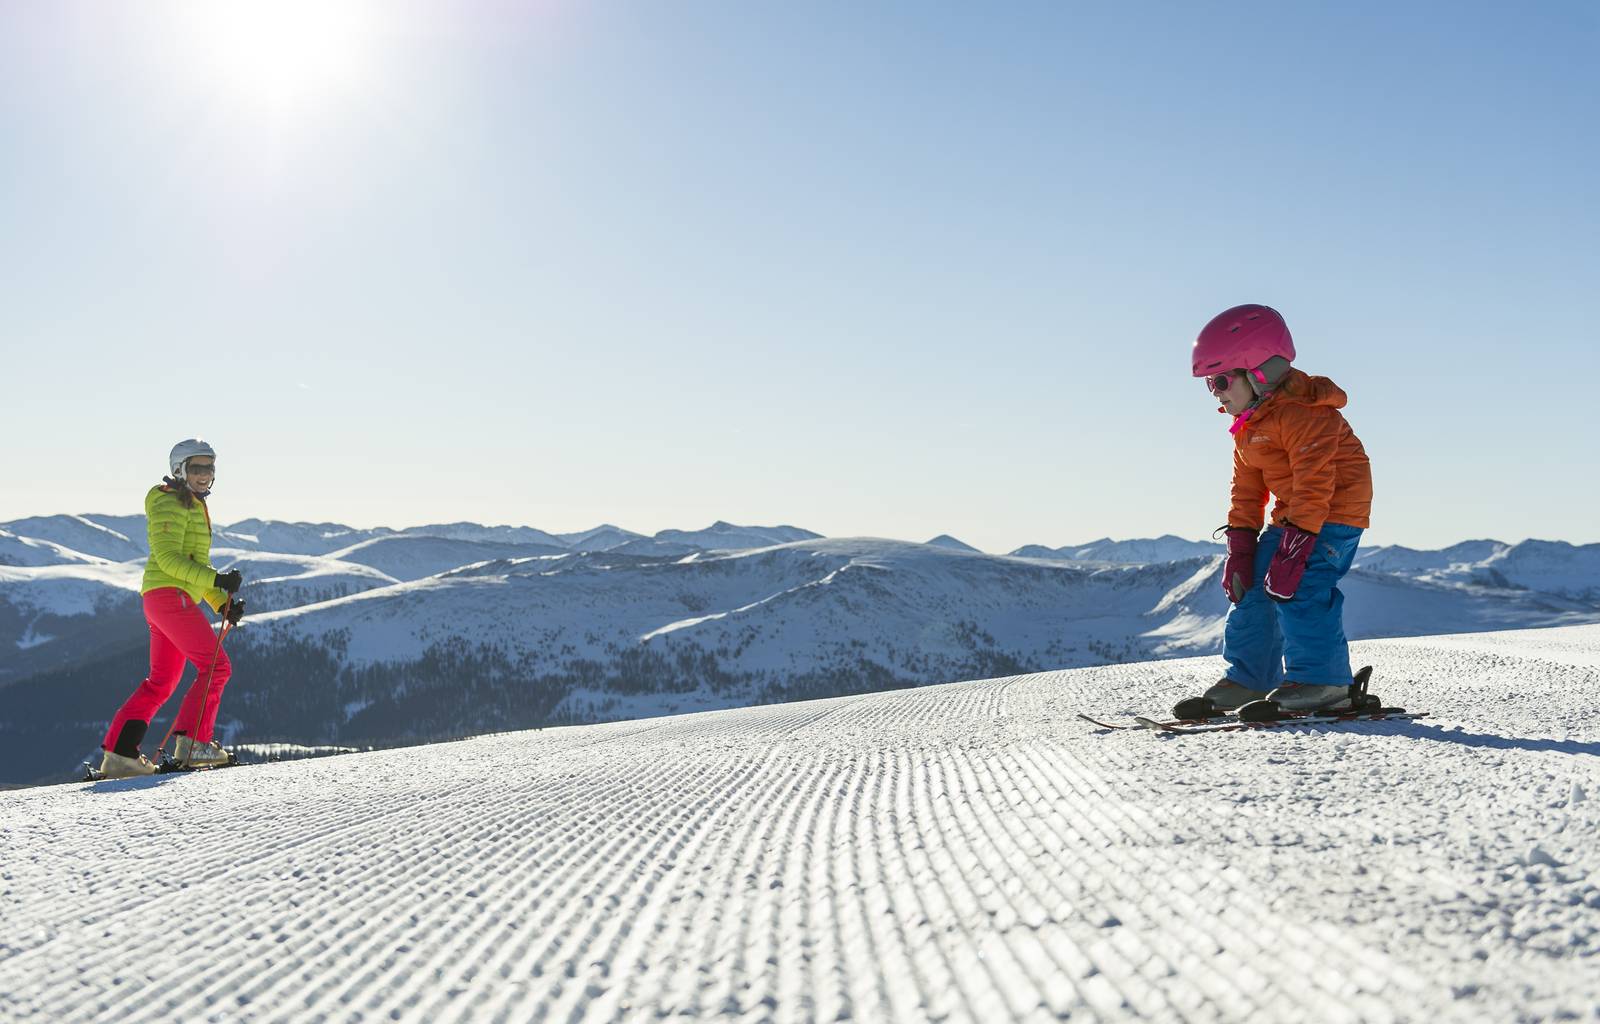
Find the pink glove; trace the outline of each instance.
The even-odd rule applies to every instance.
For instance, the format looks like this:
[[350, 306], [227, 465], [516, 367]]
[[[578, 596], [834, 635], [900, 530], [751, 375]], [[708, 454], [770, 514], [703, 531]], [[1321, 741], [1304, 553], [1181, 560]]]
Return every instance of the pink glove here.
[[1279, 546], [1269, 565], [1264, 580], [1264, 586], [1269, 596], [1281, 602], [1290, 601], [1301, 581], [1309, 558], [1313, 551], [1317, 536], [1292, 525], [1285, 525]]
[[1252, 584], [1258, 537], [1256, 531], [1238, 527], [1226, 527], [1228, 553], [1223, 575], [1222, 586], [1230, 601], [1237, 604]]

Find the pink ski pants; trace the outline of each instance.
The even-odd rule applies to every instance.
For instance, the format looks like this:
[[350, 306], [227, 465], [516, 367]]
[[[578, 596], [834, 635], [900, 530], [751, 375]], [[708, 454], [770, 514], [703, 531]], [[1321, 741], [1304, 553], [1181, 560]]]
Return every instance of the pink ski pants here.
[[[199, 673], [196, 685], [191, 686], [178, 712], [173, 731], [203, 742], [211, 741], [220, 699], [232, 671], [228, 656], [217, 647], [217, 633], [191, 596], [179, 588], [159, 588], [143, 594], [143, 606], [150, 633], [150, 673], [121, 707], [112, 721], [101, 746], [112, 749], [126, 721], [150, 722], [177, 687], [186, 661], [195, 665]], [[207, 693], [204, 720], [196, 722], [203, 693]], [[208, 671], [212, 672], [208, 691], [205, 683]], [[217, 657], [213, 671], [212, 660], [214, 651]]]

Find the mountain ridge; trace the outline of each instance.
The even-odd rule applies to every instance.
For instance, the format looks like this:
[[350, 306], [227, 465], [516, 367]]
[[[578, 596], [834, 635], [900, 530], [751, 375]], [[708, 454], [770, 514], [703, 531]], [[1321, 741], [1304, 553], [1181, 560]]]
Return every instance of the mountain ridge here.
[[[222, 720], [229, 736], [304, 743], [385, 744], [423, 737], [818, 697], [1029, 671], [1216, 653], [1229, 605], [1218, 583], [1221, 558], [1213, 553], [1165, 562], [1090, 560], [985, 554], [962, 544], [920, 544], [884, 538], [823, 538], [764, 544], [789, 527], [741, 527], [718, 521], [697, 540], [762, 544], [723, 552], [641, 534], [613, 547], [566, 549], [385, 531], [318, 555], [218, 546], [213, 561], [243, 569], [249, 615], [227, 644], [237, 670]], [[46, 751], [91, 735], [146, 670], [146, 636], [138, 598], [143, 559], [0, 567], [0, 687], [6, 692], [13, 749]], [[1480, 564], [1375, 548], [1376, 564], [1421, 565], [1392, 572], [1358, 566], [1345, 580], [1347, 630], [1353, 639], [1600, 622], [1600, 548], [1525, 541], [1492, 549]], [[336, 524], [302, 524], [287, 531], [256, 524], [261, 534], [316, 548], [353, 535]], [[1072, 552], [1126, 557], [1153, 549], [1095, 543]], [[104, 533], [80, 517], [61, 525], [102, 541]]]

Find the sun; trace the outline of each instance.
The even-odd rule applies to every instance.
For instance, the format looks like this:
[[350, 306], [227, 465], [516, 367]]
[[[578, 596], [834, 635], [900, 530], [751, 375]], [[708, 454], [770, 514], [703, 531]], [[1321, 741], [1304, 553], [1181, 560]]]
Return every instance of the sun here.
[[268, 113], [287, 113], [341, 102], [371, 85], [382, 26], [380, 5], [349, 0], [192, 0], [173, 7], [181, 36], [210, 84], [236, 103], [252, 105]]

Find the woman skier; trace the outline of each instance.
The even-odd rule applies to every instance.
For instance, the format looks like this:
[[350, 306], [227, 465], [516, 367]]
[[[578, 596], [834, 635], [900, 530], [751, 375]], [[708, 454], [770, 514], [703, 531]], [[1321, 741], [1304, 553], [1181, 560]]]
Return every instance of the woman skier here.
[[101, 772], [108, 779], [151, 774], [158, 769], [138, 749], [154, 716], [175, 690], [187, 660], [196, 666], [201, 685], [191, 686], [178, 712], [173, 729], [176, 736], [173, 761], [187, 767], [211, 767], [228, 763], [229, 755], [211, 740], [219, 700], [231, 673], [231, 665], [199, 604], [203, 601], [220, 613], [226, 606], [226, 621], [236, 625], [244, 613], [244, 600], [235, 596], [243, 581], [240, 571], [219, 572], [210, 565], [211, 525], [206, 501], [215, 478], [215, 451], [204, 440], [190, 439], [179, 442], [169, 454], [170, 475], [146, 494], [145, 505], [150, 552], [141, 586], [143, 607], [150, 634], [150, 673], [116, 713], [104, 738]]
[[[1290, 365], [1297, 352], [1283, 317], [1270, 307], [1250, 304], [1227, 309], [1205, 325], [1193, 347], [1192, 369], [1233, 418], [1230, 430], [1234, 438], [1232, 502], [1226, 527], [1227, 553], [1222, 585], [1233, 605], [1226, 619], [1224, 641], [1227, 675], [1204, 693], [1216, 711], [1230, 711], [1265, 697], [1284, 710], [1334, 710], [1347, 707], [1352, 677], [1338, 582], [1351, 568], [1363, 530], [1369, 526], [1372, 491], [1369, 461], [1361, 443], [1340, 412], [1347, 395], [1328, 378], [1310, 376]], [[1262, 532], [1269, 493], [1276, 497], [1269, 526]]]

